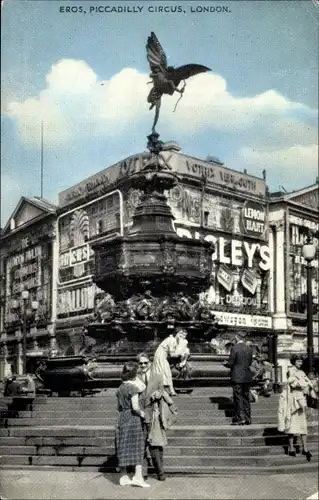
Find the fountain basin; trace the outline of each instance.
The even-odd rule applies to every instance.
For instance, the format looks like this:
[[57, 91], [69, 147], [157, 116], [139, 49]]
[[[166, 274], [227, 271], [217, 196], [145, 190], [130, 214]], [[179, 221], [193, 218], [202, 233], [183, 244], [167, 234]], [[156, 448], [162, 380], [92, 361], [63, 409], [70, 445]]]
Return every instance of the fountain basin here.
[[[68, 396], [72, 390], [81, 392], [93, 389], [102, 389], [116, 387], [120, 386], [122, 369], [124, 362], [136, 360], [135, 356], [126, 355], [104, 356], [102, 355], [95, 358], [91, 358], [84, 356], [57, 357], [44, 360], [44, 365], [40, 373], [41, 379], [45, 389], [48, 389], [62, 396]], [[198, 354], [191, 357], [192, 377], [190, 380], [183, 380], [176, 377], [177, 373], [173, 368], [173, 372], [174, 387], [182, 389], [192, 388], [195, 386], [226, 386], [230, 384], [229, 377], [229, 371], [222, 363], [228, 356], [204, 355]]]

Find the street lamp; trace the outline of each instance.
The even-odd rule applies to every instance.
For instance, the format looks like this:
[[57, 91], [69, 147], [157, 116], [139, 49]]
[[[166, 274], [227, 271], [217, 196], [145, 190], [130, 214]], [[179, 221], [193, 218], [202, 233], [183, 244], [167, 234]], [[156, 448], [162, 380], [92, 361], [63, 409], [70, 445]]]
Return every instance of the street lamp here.
[[[12, 300], [12, 308], [17, 310], [20, 319], [22, 315], [23, 335], [23, 374], [27, 374], [27, 320], [28, 316], [32, 314], [32, 310], [34, 313], [38, 308], [38, 303], [36, 300], [32, 300], [29, 302], [30, 295], [29, 291], [25, 289], [21, 292], [22, 306], [22, 314], [21, 312], [20, 305], [18, 300]], [[31, 307], [31, 313], [29, 312]], [[28, 305], [30, 306], [28, 309]]]
[[302, 252], [303, 256], [306, 261], [307, 288], [307, 347], [308, 365], [308, 369], [309, 373], [313, 372], [314, 357], [313, 334], [313, 307], [312, 284], [312, 268], [311, 263], [315, 257], [316, 251], [316, 246], [313, 244], [312, 239], [310, 234], [308, 234], [306, 243], [302, 246]]

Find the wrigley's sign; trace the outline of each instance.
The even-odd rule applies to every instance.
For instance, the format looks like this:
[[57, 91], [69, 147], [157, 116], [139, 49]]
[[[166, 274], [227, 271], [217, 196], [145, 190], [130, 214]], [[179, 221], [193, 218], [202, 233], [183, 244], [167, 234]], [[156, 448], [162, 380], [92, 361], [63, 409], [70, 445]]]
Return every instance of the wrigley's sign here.
[[[244, 173], [229, 169], [216, 163], [199, 160], [174, 151], [163, 151], [161, 154], [162, 159], [167, 165], [173, 171], [182, 176], [192, 177], [200, 180], [204, 180], [209, 184], [215, 184], [224, 188], [256, 196], [265, 196], [266, 185], [264, 180]], [[145, 153], [130, 157], [100, 172], [78, 184], [58, 194], [60, 207], [66, 206], [83, 199], [89, 195], [101, 196], [116, 182], [141, 170], [149, 158], [149, 154]]]

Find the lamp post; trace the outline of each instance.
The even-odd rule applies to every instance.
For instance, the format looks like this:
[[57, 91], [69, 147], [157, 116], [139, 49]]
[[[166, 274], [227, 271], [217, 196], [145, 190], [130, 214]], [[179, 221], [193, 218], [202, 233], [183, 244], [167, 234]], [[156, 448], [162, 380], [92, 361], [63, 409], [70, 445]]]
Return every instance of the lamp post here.
[[306, 261], [307, 291], [307, 346], [308, 368], [309, 373], [313, 372], [314, 355], [313, 336], [313, 307], [312, 284], [312, 268], [311, 263], [315, 256], [316, 252], [316, 248], [312, 241], [311, 235], [308, 234], [306, 243], [302, 246], [302, 252], [303, 256]]
[[[23, 348], [22, 352], [23, 362], [23, 374], [27, 374], [27, 322], [28, 316], [32, 314], [32, 311], [36, 311], [38, 308], [38, 302], [34, 300], [29, 301], [30, 295], [29, 291], [25, 289], [21, 292], [22, 306], [22, 312], [21, 309], [21, 303], [16, 300], [13, 301], [12, 306], [13, 309], [16, 309], [21, 321], [23, 329]], [[29, 311], [31, 307], [31, 312]]]

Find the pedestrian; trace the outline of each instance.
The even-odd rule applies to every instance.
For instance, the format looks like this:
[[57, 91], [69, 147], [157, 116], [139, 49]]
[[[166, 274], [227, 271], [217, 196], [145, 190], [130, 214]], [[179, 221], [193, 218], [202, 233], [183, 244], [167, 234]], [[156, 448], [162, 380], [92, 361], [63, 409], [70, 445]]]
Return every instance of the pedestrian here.
[[[156, 474], [159, 481], [165, 481], [165, 475], [163, 459], [164, 448], [167, 444], [166, 431], [175, 421], [177, 412], [172, 400], [165, 388], [162, 374], [154, 372], [151, 362], [147, 354], [142, 353], [138, 356], [139, 368], [139, 378], [145, 385], [145, 389], [140, 396], [140, 406], [144, 409], [145, 413], [146, 450], [144, 464], [146, 463], [147, 450], [149, 451]], [[144, 474], [147, 475], [147, 468]]]
[[253, 358], [253, 353], [251, 347], [245, 344], [246, 332], [238, 332], [235, 337], [236, 343], [235, 345], [231, 347], [228, 361], [224, 365], [231, 369], [231, 379], [233, 390], [233, 397], [234, 411], [232, 425], [248, 425], [252, 424], [251, 417], [250, 388], [252, 381], [252, 373], [250, 368]]
[[154, 354], [152, 369], [155, 373], [162, 375], [164, 384], [170, 396], [176, 395], [173, 385], [172, 375], [169, 360], [171, 358], [180, 357], [182, 362], [186, 363], [190, 353], [187, 344], [186, 338], [187, 334], [186, 330], [178, 330], [175, 335], [171, 334], [159, 344]]
[[[145, 415], [139, 404], [139, 393], [146, 388], [137, 378], [138, 368], [138, 364], [133, 362], [129, 362], [124, 365], [122, 373], [122, 383], [116, 392], [118, 415], [116, 426], [115, 444], [118, 461], [118, 465], [121, 469], [122, 473], [119, 482], [120, 486], [131, 485], [145, 488], [151, 486], [143, 480], [142, 467], [145, 449], [145, 434], [143, 428], [143, 423]], [[131, 479], [126, 472], [126, 467], [135, 467], [135, 476]]]
[[302, 454], [306, 456], [307, 461], [311, 461], [312, 453], [308, 450], [307, 439], [307, 404], [306, 395], [315, 393], [315, 382], [309, 379], [306, 374], [301, 368], [303, 363], [303, 357], [296, 355], [291, 358], [292, 367], [288, 370], [287, 381], [280, 396], [278, 411], [278, 430], [287, 434], [289, 445], [288, 452], [289, 456], [296, 457], [296, 452], [294, 446], [294, 437], [300, 436], [302, 443]]

